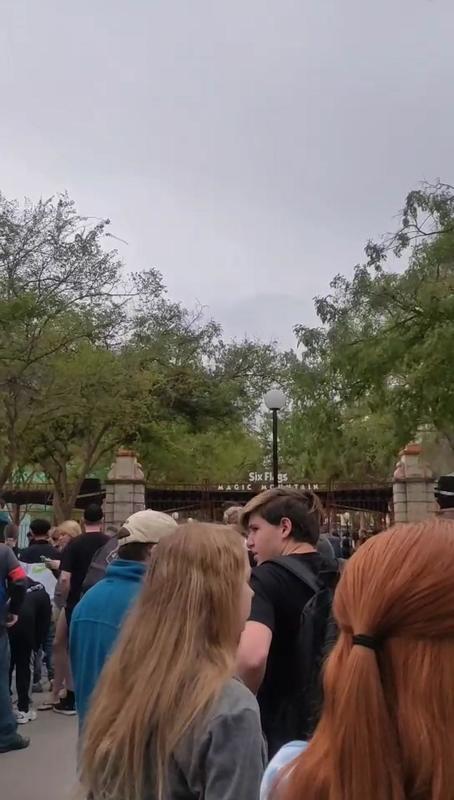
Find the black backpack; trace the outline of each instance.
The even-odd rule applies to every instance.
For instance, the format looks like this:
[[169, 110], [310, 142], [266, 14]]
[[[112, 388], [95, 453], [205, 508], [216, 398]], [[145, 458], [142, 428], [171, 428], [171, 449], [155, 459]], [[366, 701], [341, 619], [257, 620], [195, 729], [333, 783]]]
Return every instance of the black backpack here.
[[277, 564], [298, 578], [312, 591], [312, 595], [303, 608], [301, 613], [297, 644], [298, 673], [300, 677], [296, 693], [283, 702], [280, 717], [287, 730], [288, 741], [292, 739], [306, 740], [311, 737], [320, 717], [323, 701], [322, 671], [325, 659], [336, 642], [338, 633], [336, 623], [332, 614], [332, 607], [334, 592], [340, 576], [341, 562], [336, 560], [325, 560], [316, 577], [308, 565], [297, 559], [284, 556], [272, 560]]

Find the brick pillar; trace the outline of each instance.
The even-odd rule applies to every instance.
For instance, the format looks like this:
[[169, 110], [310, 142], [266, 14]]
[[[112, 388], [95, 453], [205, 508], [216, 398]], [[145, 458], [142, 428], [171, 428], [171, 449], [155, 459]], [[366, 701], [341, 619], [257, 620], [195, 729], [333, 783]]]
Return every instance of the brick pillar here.
[[105, 515], [106, 524], [120, 527], [131, 514], [145, 508], [145, 484], [144, 475], [140, 464], [138, 463], [136, 453], [129, 450], [119, 450], [106, 480]]
[[394, 519], [396, 523], [420, 521], [435, 514], [436, 508], [434, 493], [434, 478], [430, 469], [421, 459], [422, 447], [417, 443], [410, 443], [400, 454], [400, 459], [396, 467], [393, 478], [393, 495]]

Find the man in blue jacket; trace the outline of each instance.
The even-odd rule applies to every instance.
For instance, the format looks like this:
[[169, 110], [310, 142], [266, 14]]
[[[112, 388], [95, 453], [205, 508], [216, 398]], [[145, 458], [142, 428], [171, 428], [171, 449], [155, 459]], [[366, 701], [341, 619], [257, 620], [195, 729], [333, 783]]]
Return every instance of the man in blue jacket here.
[[104, 578], [85, 594], [73, 611], [70, 629], [70, 661], [73, 675], [77, 710], [81, 730], [87, 712], [91, 695], [95, 687], [105, 662], [114, 645], [125, 617], [136, 598], [147, 570], [152, 548], [165, 536], [171, 534], [178, 524], [167, 514], [147, 509], [133, 514], [125, 522], [118, 534], [118, 556], [108, 567]]

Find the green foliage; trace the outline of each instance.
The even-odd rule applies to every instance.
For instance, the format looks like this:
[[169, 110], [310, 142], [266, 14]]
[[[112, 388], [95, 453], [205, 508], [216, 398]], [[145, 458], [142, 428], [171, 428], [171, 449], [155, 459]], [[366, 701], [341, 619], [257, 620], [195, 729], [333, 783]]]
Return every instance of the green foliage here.
[[147, 438], [139, 443], [139, 452], [147, 481], [156, 484], [201, 484], [205, 482], [212, 484], [240, 479], [261, 463], [262, 455], [258, 439], [247, 432], [241, 424], [218, 425], [209, 426], [206, 430], [194, 432], [184, 420], [168, 421], [166, 423], [156, 422], [147, 427]]
[[302, 413], [298, 405], [283, 423], [281, 430], [281, 445], [283, 464], [287, 473], [300, 479], [325, 483], [340, 482], [372, 483], [378, 481], [389, 480], [396, 454], [396, 439], [390, 418], [385, 414], [368, 415], [358, 409], [348, 409], [338, 404], [332, 406], [328, 403], [307, 409]]
[[55, 492], [54, 505], [59, 516], [66, 517], [70, 515], [84, 478], [103, 458], [108, 456], [129, 437], [141, 418], [143, 405], [153, 387], [153, 375], [136, 369], [135, 361], [127, 354], [120, 351], [113, 351], [85, 344], [69, 356], [55, 358], [53, 363], [52, 382], [53, 390], [62, 403], [57, 414], [50, 415], [35, 431], [29, 439], [30, 452], [37, 463], [41, 465], [54, 484]]
[[219, 480], [235, 475], [255, 465], [261, 447], [253, 433], [263, 388], [273, 382], [279, 359], [275, 346], [248, 341], [225, 344], [218, 324], [205, 318], [201, 308], [191, 311], [167, 298], [161, 275], [154, 269], [131, 275], [128, 279], [115, 250], [107, 248], [109, 220], [92, 221], [77, 214], [73, 202], [65, 195], [22, 207], [0, 196], [0, 487], [13, 475], [43, 469], [54, 485], [54, 508], [58, 519], [70, 514], [85, 475], [109, 464], [118, 445], [137, 447], [149, 479], [193, 483], [208, 478]]
[[[368, 263], [356, 267], [352, 281], [338, 275], [331, 283], [332, 292], [326, 297], [316, 299], [316, 308], [321, 324], [318, 328], [298, 327], [296, 332], [303, 349], [302, 359], [296, 370], [295, 386], [297, 400], [309, 403], [308, 424], [310, 431], [324, 431], [339, 459], [337, 471], [343, 473], [342, 459], [347, 461], [347, 474], [351, 475], [355, 464], [361, 465], [361, 452], [354, 454], [357, 449], [376, 453], [375, 463], [370, 465], [369, 457], [364, 457], [364, 474], [380, 474], [397, 450], [423, 427], [429, 427], [449, 438], [454, 430], [454, 372], [451, 355], [454, 347], [454, 194], [450, 187], [438, 184], [409, 194], [401, 216], [401, 225], [398, 231], [378, 244], [369, 243], [366, 249]], [[384, 267], [389, 256], [406, 259], [406, 268], [400, 272], [390, 272]]]
[[102, 221], [93, 226], [76, 214], [73, 204], [66, 195], [21, 208], [0, 195], [0, 417], [2, 423], [3, 441], [1, 450], [0, 485], [7, 480], [14, 466], [22, 464], [30, 457], [28, 437], [48, 419], [59, 412], [62, 400], [53, 388], [53, 359], [60, 355], [70, 356], [84, 341], [95, 345], [108, 340], [113, 334], [112, 319], [124, 319], [122, 304], [117, 296], [121, 265], [114, 251], [103, 250], [102, 243], [108, 221]]
[[137, 448], [149, 482], [186, 483], [238, 480], [270, 459], [269, 420], [261, 408], [263, 394], [274, 384], [281, 384], [290, 398], [289, 408], [281, 416], [281, 467], [294, 479], [368, 481], [389, 479], [398, 449], [423, 429], [426, 440], [442, 442], [454, 450], [454, 371], [450, 363], [454, 342], [454, 191], [443, 183], [409, 193], [396, 232], [366, 247], [367, 263], [357, 266], [351, 279], [335, 276], [328, 296], [315, 299], [319, 326], [296, 328], [300, 352], [280, 353], [275, 344], [247, 340], [225, 343], [220, 326], [199, 308], [191, 310], [168, 299], [161, 275], [153, 269], [126, 277], [116, 251], [108, 248], [109, 220], [92, 221], [79, 215], [67, 195], [21, 207], [0, 196], [0, 486], [20, 471], [44, 470], [54, 484], [57, 515], [69, 514], [84, 477], [98, 469], [106, 470], [118, 445]]
[[229, 394], [241, 418], [247, 422], [250, 430], [255, 429], [264, 394], [275, 384], [284, 384], [288, 378], [291, 353], [282, 353], [277, 350], [275, 343], [264, 344], [256, 341], [244, 340], [240, 342], [221, 343], [213, 371], [214, 378], [222, 382], [225, 392]]

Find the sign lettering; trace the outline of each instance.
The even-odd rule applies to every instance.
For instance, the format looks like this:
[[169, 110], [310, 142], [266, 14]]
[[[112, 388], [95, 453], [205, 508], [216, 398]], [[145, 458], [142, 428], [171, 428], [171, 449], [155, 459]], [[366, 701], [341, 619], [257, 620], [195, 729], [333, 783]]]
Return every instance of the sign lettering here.
[[[250, 478], [252, 474], [262, 480], [254, 480], [249, 483], [222, 484], [218, 484], [217, 490], [226, 492], [239, 491], [244, 492], [263, 491], [274, 487], [272, 481], [268, 481], [267, 475], [270, 473], [263, 473], [263, 479], [261, 474], [254, 473], [250, 473]], [[319, 487], [319, 483], [290, 483], [282, 481], [278, 485], [301, 490], [305, 490], [318, 491]]]
[[[271, 472], [266, 471], [262, 473], [252, 472], [249, 473], [248, 479], [250, 483], [263, 483], [272, 482], [273, 476]], [[288, 477], [287, 473], [278, 473], [278, 480], [279, 484], [288, 484]]]

